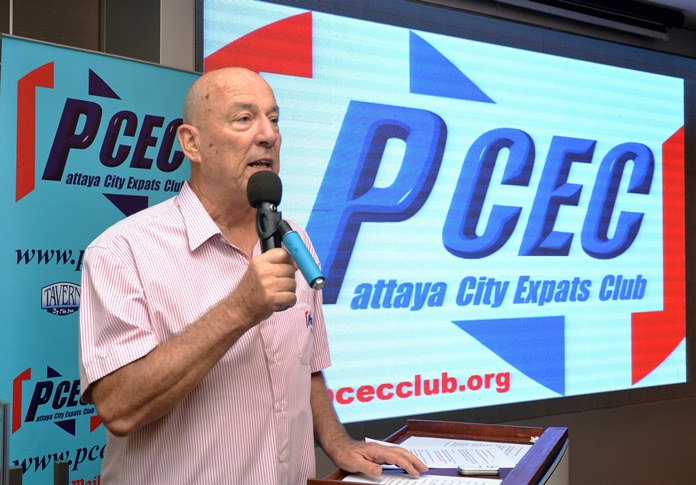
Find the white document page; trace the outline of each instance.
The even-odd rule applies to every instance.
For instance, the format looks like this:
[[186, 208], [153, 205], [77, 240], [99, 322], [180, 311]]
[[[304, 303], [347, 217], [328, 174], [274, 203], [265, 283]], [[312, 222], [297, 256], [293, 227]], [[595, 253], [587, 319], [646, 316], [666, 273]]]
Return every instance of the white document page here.
[[[531, 444], [498, 443], [470, 440], [461, 440], [425, 437], [409, 437], [398, 445], [408, 450], [416, 456], [429, 468], [456, 468], [461, 465], [467, 466], [486, 465], [493, 465], [502, 468], [513, 468], [530, 448]], [[376, 442], [389, 446], [396, 446], [392, 443], [378, 441], [367, 438], [366, 441]], [[383, 468], [390, 468], [388, 465]]]
[[428, 466], [432, 468], [455, 468], [459, 465], [480, 464], [493, 465], [503, 468], [513, 468], [527, 452], [533, 444], [499, 443], [471, 440], [464, 440], [411, 436], [399, 445], [415, 454]]

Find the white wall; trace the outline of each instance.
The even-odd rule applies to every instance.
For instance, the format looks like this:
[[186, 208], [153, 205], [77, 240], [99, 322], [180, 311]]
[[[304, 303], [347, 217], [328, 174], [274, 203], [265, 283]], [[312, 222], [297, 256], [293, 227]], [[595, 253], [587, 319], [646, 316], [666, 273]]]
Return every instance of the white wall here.
[[195, 70], [195, 0], [160, 0], [160, 64], [191, 71]]

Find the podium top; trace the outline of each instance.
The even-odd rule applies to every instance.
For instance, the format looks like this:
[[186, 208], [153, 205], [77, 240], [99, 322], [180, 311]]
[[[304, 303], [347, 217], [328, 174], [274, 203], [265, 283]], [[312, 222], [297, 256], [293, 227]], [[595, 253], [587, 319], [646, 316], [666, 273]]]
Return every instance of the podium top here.
[[[551, 467], [568, 439], [567, 428], [543, 428], [533, 427], [421, 420], [408, 420], [406, 425], [387, 438], [385, 441], [398, 444], [413, 436], [482, 441], [502, 443], [531, 444], [531, 448], [514, 468], [502, 468], [499, 476], [494, 478], [501, 479], [503, 485], [537, 484]], [[323, 479], [309, 479], [306, 485], [329, 485], [339, 483], [347, 485], [354, 482], [342, 481], [348, 475], [340, 469]], [[425, 475], [457, 476], [457, 471], [450, 469], [431, 469]]]

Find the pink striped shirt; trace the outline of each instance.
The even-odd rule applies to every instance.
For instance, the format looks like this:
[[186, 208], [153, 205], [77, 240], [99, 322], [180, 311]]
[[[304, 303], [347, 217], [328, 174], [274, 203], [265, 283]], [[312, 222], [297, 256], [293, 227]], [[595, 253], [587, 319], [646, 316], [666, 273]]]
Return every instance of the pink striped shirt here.
[[[289, 310], [279, 312], [244, 334], [191, 393], [166, 416], [121, 439], [107, 432], [107, 447], [102, 466], [102, 480], [106, 485], [117, 484], [304, 484], [315, 472], [312, 415], [310, 405], [310, 373], [326, 368], [330, 363], [320, 292], [312, 290], [297, 272], [297, 304]], [[249, 257], [226, 241], [189, 186], [185, 183], [180, 195], [131, 216], [109, 228], [90, 245], [85, 254], [82, 281], [80, 321], [80, 372], [83, 394], [94, 381], [143, 356], [184, 329], [233, 290], [246, 270]], [[309, 245], [306, 233], [294, 226]], [[257, 243], [254, 254], [261, 251]]]

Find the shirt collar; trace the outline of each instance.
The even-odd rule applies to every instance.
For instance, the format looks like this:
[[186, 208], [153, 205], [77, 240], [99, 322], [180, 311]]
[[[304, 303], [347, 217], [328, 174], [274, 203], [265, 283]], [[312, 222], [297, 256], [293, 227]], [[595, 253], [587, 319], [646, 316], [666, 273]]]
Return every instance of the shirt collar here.
[[187, 232], [190, 250], [194, 251], [209, 239], [217, 235], [223, 236], [219, 228], [212, 219], [197, 196], [185, 181], [177, 198], [177, 202], [183, 218], [186, 232]]

